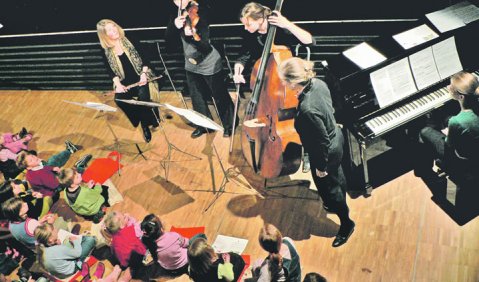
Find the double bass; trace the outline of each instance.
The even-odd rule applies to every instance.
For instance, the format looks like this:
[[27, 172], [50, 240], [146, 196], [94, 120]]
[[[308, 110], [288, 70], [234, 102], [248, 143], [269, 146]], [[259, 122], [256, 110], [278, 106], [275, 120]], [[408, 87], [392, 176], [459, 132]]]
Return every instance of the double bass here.
[[[261, 58], [255, 64], [251, 77], [250, 86], [253, 90], [251, 98], [246, 109], [241, 140], [243, 153], [249, 165], [253, 168], [255, 172], [266, 178], [272, 178], [292, 174], [298, 170], [301, 162], [302, 147], [299, 136], [294, 127], [294, 116], [298, 102], [294, 92], [283, 86], [278, 74], [278, 67], [281, 62], [292, 57], [291, 51], [286, 47], [273, 45], [277, 27], [270, 24]], [[283, 0], [277, 0], [275, 10], [280, 12]]]

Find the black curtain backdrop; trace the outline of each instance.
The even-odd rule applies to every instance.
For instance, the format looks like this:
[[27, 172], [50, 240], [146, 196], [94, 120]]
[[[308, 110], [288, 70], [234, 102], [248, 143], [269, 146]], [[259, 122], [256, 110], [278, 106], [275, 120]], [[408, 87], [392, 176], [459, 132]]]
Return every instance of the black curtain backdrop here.
[[[110, 18], [117, 22], [125, 28], [165, 26], [173, 7], [172, 0], [138, 0], [134, 1], [88, 0], [79, 1], [63, 0], [1, 0], [0, 9], [0, 23], [5, 26], [0, 30], [0, 35], [85, 30], [94, 30], [97, 21], [104, 18]], [[403, 0], [399, 1], [383, 0], [335, 0], [331, 1], [311, 0], [284, 0], [283, 9], [283, 14], [292, 20], [326, 20], [349, 19], [382, 19], [405, 18], [418, 18], [429, 12], [443, 8], [458, 1], [444, 0]], [[251, 1], [239, 0], [209, 0], [212, 11], [212, 23], [239, 23], [238, 15], [242, 6]], [[276, 1], [270, 0], [257, 1], [272, 8]]]

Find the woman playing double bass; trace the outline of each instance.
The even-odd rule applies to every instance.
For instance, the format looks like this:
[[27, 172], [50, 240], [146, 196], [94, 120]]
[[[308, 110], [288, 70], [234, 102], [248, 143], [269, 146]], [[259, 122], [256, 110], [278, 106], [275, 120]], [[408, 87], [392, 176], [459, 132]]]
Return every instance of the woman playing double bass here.
[[249, 34], [245, 33], [242, 40], [243, 44], [240, 55], [234, 67], [234, 83], [246, 83], [243, 74], [244, 67], [251, 67], [254, 62], [261, 57], [261, 53], [263, 49], [269, 25], [274, 25], [281, 28], [277, 30], [274, 44], [277, 45], [291, 46], [300, 43], [307, 46], [315, 44], [315, 40], [309, 32], [297, 26], [282, 15], [277, 11], [272, 11], [270, 8], [254, 2], [250, 2], [244, 6], [240, 14], [240, 19]]

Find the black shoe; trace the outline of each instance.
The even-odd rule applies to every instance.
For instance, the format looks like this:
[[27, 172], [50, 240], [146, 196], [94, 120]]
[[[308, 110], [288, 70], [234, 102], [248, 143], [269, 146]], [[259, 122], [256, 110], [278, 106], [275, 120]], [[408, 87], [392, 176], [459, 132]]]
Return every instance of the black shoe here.
[[18, 134], [18, 135], [20, 138], [24, 138], [28, 133], [27, 129], [24, 127], [23, 126], [21, 130]]
[[198, 127], [192, 132], [191, 137], [192, 138], [197, 138], [204, 134], [205, 133], [207, 133], [206, 129], [202, 127]]
[[149, 143], [151, 140], [151, 132], [149, 128], [147, 127], [149, 126], [142, 126], [143, 136], [146, 143]]
[[351, 223], [349, 226], [345, 231], [341, 230], [342, 229], [341, 227], [332, 244], [333, 247], [338, 247], [346, 243], [353, 232], [355, 227], [355, 224], [352, 220]]
[[223, 137], [230, 137], [232, 134], [232, 129], [230, 128], [226, 129], [224, 129]]
[[71, 232], [71, 233], [75, 235], [79, 235], [81, 228], [80, 224], [75, 224], [72, 229]]
[[86, 167], [88, 163], [92, 158], [92, 155], [90, 154], [88, 154], [83, 156], [75, 163], [75, 167], [77, 167], [86, 168]]
[[72, 154], [78, 151], [79, 150], [77, 146], [72, 143], [71, 141], [67, 140], [65, 142], [66, 149], [70, 151]]

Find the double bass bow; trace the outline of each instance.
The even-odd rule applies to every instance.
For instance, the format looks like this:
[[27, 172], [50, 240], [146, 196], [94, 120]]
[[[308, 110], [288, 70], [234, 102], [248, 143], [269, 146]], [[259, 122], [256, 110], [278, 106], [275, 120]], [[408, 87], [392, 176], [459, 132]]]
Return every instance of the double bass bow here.
[[[243, 153], [249, 165], [253, 167], [255, 172], [266, 178], [272, 178], [293, 173], [298, 170], [301, 162], [302, 147], [299, 136], [294, 128], [294, 115], [298, 102], [294, 92], [283, 86], [278, 74], [278, 65], [287, 58], [293, 57], [291, 51], [286, 47], [273, 45], [277, 27], [270, 24], [261, 58], [256, 62], [251, 76], [250, 85], [253, 90], [251, 98], [246, 109], [241, 140]], [[280, 12], [283, 0], [277, 0], [275, 10]]]

